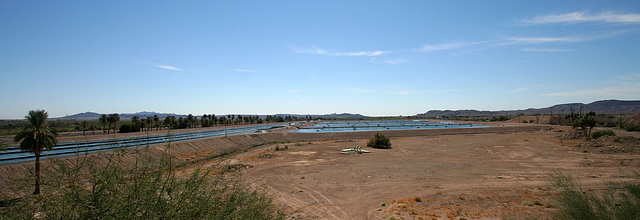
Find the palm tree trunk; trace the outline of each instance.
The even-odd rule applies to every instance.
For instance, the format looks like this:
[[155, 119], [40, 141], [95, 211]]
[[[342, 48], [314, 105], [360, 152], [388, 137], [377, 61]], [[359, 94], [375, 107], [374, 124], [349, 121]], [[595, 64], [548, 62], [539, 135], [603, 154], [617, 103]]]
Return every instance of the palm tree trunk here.
[[35, 167], [35, 189], [33, 193], [35, 195], [41, 194], [40, 193], [40, 155], [39, 153], [35, 153], [36, 158]]

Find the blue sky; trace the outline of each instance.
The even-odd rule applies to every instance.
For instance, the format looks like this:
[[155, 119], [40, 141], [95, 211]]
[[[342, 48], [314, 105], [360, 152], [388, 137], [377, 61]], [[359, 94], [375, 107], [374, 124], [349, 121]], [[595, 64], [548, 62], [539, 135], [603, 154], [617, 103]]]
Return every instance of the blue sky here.
[[640, 100], [640, 1], [266, 1], [0, 1], [0, 2], [0, 119], [23, 118], [30, 109], [46, 109], [53, 118], [88, 111], [103, 113], [132, 113], [142, 111], [187, 114], [275, 114], [279, 113], [318, 114], [348, 112], [374, 116], [413, 115], [435, 109], [510, 110], [577, 102], [587, 103], [605, 99]]

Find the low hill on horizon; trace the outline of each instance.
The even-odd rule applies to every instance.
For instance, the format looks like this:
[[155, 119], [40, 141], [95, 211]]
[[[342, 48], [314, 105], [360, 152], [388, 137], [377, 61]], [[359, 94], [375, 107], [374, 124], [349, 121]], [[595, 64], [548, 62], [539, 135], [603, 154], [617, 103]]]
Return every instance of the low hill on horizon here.
[[523, 110], [510, 110], [490, 111], [468, 110], [431, 110], [425, 113], [419, 114], [416, 116], [427, 117], [458, 116], [490, 116], [513, 115], [517, 115], [521, 114], [528, 115], [534, 115], [538, 114], [542, 115], [557, 114], [568, 114], [572, 112], [577, 113], [581, 111], [586, 112], [592, 111], [598, 114], [635, 114], [640, 112], [640, 101], [603, 100], [597, 101], [588, 104], [576, 103], [560, 104], [544, 108], [531, 108]]
[[[587, 104], [579, 103], [574, 103], [560, 104], [544, 108], [532, 108], [521, 110], [480, 111], [471, 109], [467, 110], [430, 110], [425, 113], [414, 115], [420, 117], [430, 117], [455, 116], [490, 116], [513, 115], [520, 115], [518, 114], [531, 115], [568, 114], [572, 112], [578, 113], [582, 110], [584, 112], [594, 111], [598, 114], [622, 114], [631, 115], [640, 113], [640, 101], [602, 100]], [[316, 118], [365, 118], [370, 117], [357, 113], [333, 113], [329, 114], [274, 114], [281, 117], [292, 116], [303, 118], [309, 116]], [[168, 116], [182, 117], [184, 118], [188, 116], [172, 113], [162, 113], [143, 111], [136, 113], [118, 113], [122, 119], [130, 119], [136, 115], [141, 118], [152, 117], [155, 115], [162, 119]], [[102, 114], [94, 112], [86, 112], [57, 118], [60, 119], [86, 120], [94, 120], [99, 118]], [[257, 115], [261, 118], [264, 118], [268, 115]], [[239, 115], [247, 116], [253, 114], [241, 114]], [[200, 117], [203, 115], [195, 115], [194, 116]], [[226, 114], [220, 116], [227, 116]]]
[[[161, 113], [142, 111], [144, 112], [132, 113], [118, 113], [120, 118], [123, 119], [130, 119], [134, 116], [137, 116], [141, 118], [152, 117], [156, 115], [160, 118], [164, 118], [168, 116], [182, 117], [186, 117], [188, 115], [180, 115], [172, 113]], [[59, 119], [63, 119], [84, 120], [92, 120], [99, 119], [102, 114], [94, 112], [86, 112], [84, 113], [80, 113], [72, 115], [65, 116], [63, 117], [59, 117]], [[112, 113], [107, 114], [108, 115]]]
[[[353, 118], [368, 117], [360, 114], [342, 113], [339, 114], [335, 113], [331, 114], [326, 114], [322, 115], [314, 114], [305, 115], [301, 114], [276, 114], [273, 116], [282, 116], [280, 117], [293, 116], [303, 118], [309, 116], [316, 118]], [[171, 113], [162, 113], [143, 111], [144, 112], [132, 113], [118, 113], [121, 119], [130, 119], [134, 116], [137, 116], [141, 118], [152, 117], [156, 114], [160, 119], [164, 119], [168, 116], [174, 116], [177, 118], [182, 117], [186, 119], [187, 115], [182, 115]], [[58, 119], [77, 120], [94, 120], [99, 119], [102, 114], [94, 112], [86, 112], [62, 117]], [[268, 115], [257, 115], [261, 118], [264, 118]], [[239, 115], [248, 116], [252, 114], [241, 114]], [[203, 115], [193, 115], [199, 118]], [[221, 116], [227, 116], [226, 114]]]

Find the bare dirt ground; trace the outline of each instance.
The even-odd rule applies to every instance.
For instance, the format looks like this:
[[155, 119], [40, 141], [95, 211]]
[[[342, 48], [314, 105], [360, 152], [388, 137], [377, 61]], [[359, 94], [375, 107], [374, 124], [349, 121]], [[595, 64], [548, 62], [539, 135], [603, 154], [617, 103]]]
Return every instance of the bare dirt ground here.
[[[586, 190], [598, 191], [605, 187], [604, 181], [625, 179], [634, 171], [639, 171], [640, 155], [627, 153], [613, 154], [586, 153], [575, 147], [581, 140], [558, 140], [560, 132], [548, 130], [529, 132], [487, 133], [401, 137], [391, 137], [393, 149], [388, 150], [365, 148], [372, 153], [348, 155], [339, 154], [341, 149], [350, 148], [355, 145], [366, 146], [367, 139], [349, 139], [322, 141], [313, 141], [266, 145], [235, 156], [228, 163], [241, 164], [248, 168], [241, 171], [247, 182], [257, 189], [264, 189], [279, 202], [301, 212], [296, 217], [314, 216], [323, 219], [384, 219], [393, 215], [407, 219], [500, 219], [510, 216], [535, 216], [550, 219], [557, 205], [554, 199], [554, 192], [548, 182], [549, 171], [558, 170], [577, 178]], [[276, 146], [280, 149], [287, 145], [288, 151], [273, 151]]]
[[[576, 177], [586, 190], [599, 191], [605, 187], [604, 181], [627, 179], [633, 171], [640, 172], [640, 154], [619, 152], [601, 153], [594, 149], [580, 147], [584, 140], [558, 138], [571, 129], [518, 123], [487, 123], [496, 127], [480, 128], [393, 131], [380, 132], [390, 137], [394, 149], [385, 150], [366, 148], [366, 141], [377, 132], [349, 132], [312, 134], [275, 132], [262, 134], [247, 134], [172, 143], [171, 150], [177, 163], [187, 163], [192, 165], [180, 168], [180, 172], [188, 172], [196, 167], [208, 167], [218, 163], [220, 159], [209, 159], [216, 155], [245, 149], [247, 151], [227, 158], [226, 163], [241, 164], [243, 177], [253, 188], [265, 190], [278, 203], [300, 211], [294, 217], [316, 217], [320, 219], [384, 219], [392, 215], [408, 219], [499, 219], [509, 216], [526, 216], [551, 217], [557, 206], [554, 197], [554, 190], [548, 185], [549, 171], [558, 170]], [[0, 188], [6, 188], [9, 178], [19, 175], [32, 166], [32, 162], [0, 166]], [[351, 148], [356, 144], [372, 153], [348, 155], [339, 154], [341, 149]], [[149, 154], [159, 156], [164, 149], [163, 144], [150, 147]], [[274, 152], [275, 146], [288, 149]], [[624, 136], [624, 132], [615, 131], [620, 136]], [[73, 156], [64, 159], [73, 162]]]

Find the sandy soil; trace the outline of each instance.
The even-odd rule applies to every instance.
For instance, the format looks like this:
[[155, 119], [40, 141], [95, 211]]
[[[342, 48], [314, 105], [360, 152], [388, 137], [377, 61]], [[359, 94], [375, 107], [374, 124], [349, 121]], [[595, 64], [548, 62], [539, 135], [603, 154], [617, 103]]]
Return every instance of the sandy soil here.
[[[633, 171], [640, 171], [638, 164], [640, 154], [602, 154], [586, 153], [572, 146], [578, 144], [580, 140], [562, 141], [558, 138], [559, 132], [545, 130], [532, 132], [488, 133], [403, 137], [392, 137], [393, 149], [388, 150], [364, 148], [372, 153], [366, 154], [342, 155], [339, 150], [356, 146], [366, 146], [366, 139], [314, 141], [267, 145], [236, 156], [228, 162], [251, 167], [242, 171], [247, 182], [257, 189], [264, 189], [281, 203], [300, 211], [299, 216], [315, 216], [321, 219], [383, 219], [393, 215], [409, 219], [456, 219], [465, 218], [500, 219], [509, 215], [550, 217], [557, 205], [553, 199], [554, 191], [548, 186], [548, 173], [556, 169], [576, 177], [587, 190], [602, 190], [606, 180], [623, 179]], [[287, 146], [287, 151], [273, 151], [276, 146], [280, 148]]]
[[[197, 166], [210, 166], [217, 163], [218, 159], [207, 159], [214, 155], [245, 149], [248, 151], [228, 157], [227, 163], [245, 165], [241, 172], [248, 184], [257, 189], [262, 189], [274, 197], [276, 202], [300, 211], [295, 217], [317, 217], [321, 219], [384, 219], [392, 215], [410, 219], [458, 219], [465, 218], [500, 219], [508, 215], [549, 217], [558, 205], [553, 200], [554, 191], [548, 186], [548, 173], [556, 169], [576, 177], [587, 190], [598, 191], [604, 189], [604, 181], [622, 179], [634, 171], [640, 172], [640, 155], [629, 153], [600, 154], [593, 150], [585, 151], [578, 146], [583, 140], [564, 140], [557, 138], [565, 133], [556, 127], [527, 124], [496, 123], [496, 127], [478, 128], [394, 131], [383, 131], [392, 141], [393, 149], [385, 150], [363, 147], [372, 152], [367, 154], [343, 155], [340, 150], [358, 145], [366, 146], [367, 139], [377, 132], [350, 132], [314, 134], [277, 132], [261, 134], [246, 134], [212, 138], [170, 144], [177, 163], [190, 163], [194, 165], [181, 168], [181, 172], [188, 172]], [[8, 179], [19, 175], [32, 166], [31, 162], [0, 166], [0, 188], [7, 187]], [[164, 148], [161, 144], [150, 148], [149, 154], [159, 156]], [[280, 148], [287, 147], [286, 151], [274, 151], [276, 145]], [[72, 162], [73, 157], [64, 158]]]

